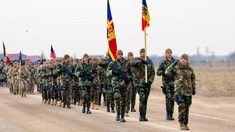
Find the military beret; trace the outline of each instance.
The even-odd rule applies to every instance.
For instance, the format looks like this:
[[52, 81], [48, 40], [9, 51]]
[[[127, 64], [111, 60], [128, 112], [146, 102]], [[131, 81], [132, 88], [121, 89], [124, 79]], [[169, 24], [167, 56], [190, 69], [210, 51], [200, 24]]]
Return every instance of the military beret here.
[[143, 48], [141, 49], [140, 50], [140, 54], [143, 53], [145, 53], [145, 49]]
[[64, 55], [64, 60], [68, 59], [69, 58], [71, 57], [67, 54]]
[[188, 56], [185, 52], [182, 56], [181, 54], [181, 59], [185, 59], [188, 60]]
[[128, 52], [128, 57], [131, 56], [133, 56], [133, 53], [132, 52]]
[[83, 56], [84, 59], [86, 57], [89, 58], [89, 55], [85, 53]]
[[169, 48], [168, 47], [165, 51], [165, 54], [169, 53], [167, 52], [171, 52], [173, 51]]
[[123, 51], [119, 49], [119, 50], [116, 51], [116, 55], [123, 55]]

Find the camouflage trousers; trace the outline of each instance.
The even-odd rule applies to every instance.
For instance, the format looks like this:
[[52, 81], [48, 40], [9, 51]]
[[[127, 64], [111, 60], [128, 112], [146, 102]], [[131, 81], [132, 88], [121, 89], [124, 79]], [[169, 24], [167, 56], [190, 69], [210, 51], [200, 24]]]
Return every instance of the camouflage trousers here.
[[147, 105], [148, 99], [150, 92], [150, 87], [140, 87], [139, 89], [138, 87], [139, 101], [139, 112], [145, 114], [146, 114], [147, 109]]
[[13, 92], [14, 94], [18, 94], [19, 92], [19, 82], [16, 80], [14, 80], [12, 86], [13, 84]]
[[30, 79], [29, 85], [29, 89], [28, 92], [32, 94], [33, 92], [34, 94], [34, 86], [35, 84], [33, 79]]
[[137, 91], [136, 87], [134, 87], [132, 88], [131, 97], [131, 108], [133, 108], [134, 110], [136, 102], [136, 97]]
[[127, 90], [126, 103], [125, 113], [129, 113], [130, 109], [131, 97], [132, 91], [132, 87], [128, 87]]
[[91, 101], [95, 103], [93, 104], [96, 104], [97, 105], [99, 101], [100, 90], [99, 86], [93, 86], [92, 94], [92, 98]]
[[106, 92], [107, 94], [106, 89], [106, 85], [105, 84], [101, 84], [102, 90], [103, 99], [106, 103]]
[[112, 86], [107, 86], [106, 89], [106, 100], [107, 104], [110, 104], [113, 109], [115, 105], [114, 102], [114, 94], [112, 88], [113, 90]]
[[81, 86], [81, 93], [82, 103], [85, 104], [83, 103], [87, 104], [87, 107], [90, 107], [92, 95], [92, 87], [90, 86]]
[[42, 94], [42, 100], [46, 100], [47, 99], [46, 92], [47, 90], [45, 85], [43, 84], [41, 84]]
[[68, 82], [64, 82], [61, 87], [61, 94], [62, 102], [65, 104], [70, 105], [70, 103], [72, 92], [71, 94], [72, 90], [72, 87], [70, 83]]
[[116, 108], [117, 113], [121, 113], [121, 115], [125, 115], [126, 98], [127, 94], [127, 87], [114, 87], [114, 97]]
[[28, 82], [23, 80], [18, 83], [20, 83], [19, 88], [19, 93], [22, 97], [26, 95], [28, 88], [27, 90], [28, 86]]
[[72, 93], [72, 100], [75, 105], [77, 103], [75, 102], [80, 102], [80, 87], [78, 86], [73, 86]]
[[184, 123], [186, 126], [188, 123], [188, 121], [189, 109], [191, 105], [192, 101], [192, 96], [182, 96], [182, 101], [183, 99], [185, 103], [181, 103], [178, 108], [179, 113], [178, 120], [179, 123]]
[[174, 110], [174, 85], [164, 85], [164, 87], [168, 88], [170, 91], [170, 93], [166, 94], [165, 97], [166, 108], [166, 112], [170, 114], [173, 114]]

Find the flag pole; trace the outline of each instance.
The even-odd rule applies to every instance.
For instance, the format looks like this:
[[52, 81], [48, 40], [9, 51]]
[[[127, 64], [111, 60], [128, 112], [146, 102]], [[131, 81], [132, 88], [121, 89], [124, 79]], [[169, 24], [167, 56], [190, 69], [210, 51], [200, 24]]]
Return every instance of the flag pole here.
[[[146, 33], [146, 29], [144, 30], [145, 44], [145, 61], [147, 61], [147, 45], [146, 38], [147, 34]], [[145, 81], [147, 84], [147, 65], [145, 65]]]

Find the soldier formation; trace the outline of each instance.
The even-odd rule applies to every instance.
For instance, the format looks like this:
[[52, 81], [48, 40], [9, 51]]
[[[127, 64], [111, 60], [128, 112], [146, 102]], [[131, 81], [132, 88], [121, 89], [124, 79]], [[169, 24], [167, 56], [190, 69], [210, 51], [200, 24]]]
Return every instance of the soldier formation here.
[[[64, 108], [70, 109], [72, 104], [82, 106], [82, 113], [92, 114], [91, 109], [98, 110], [103, 96], [103, 105], [106, 106], [106, 111], [109, 112], [116, 113], [115, 121], [126, 122], [125, 117], [129, 117], [129, 111], [136, 112], [135, 105], [137, 92], [139, 95], [139, 121], [148, 121], [146, 116], [147, 112], [147, 105], [152, 83], [154, 82], [155, 74], [155, 68], [152, 61], [148, 56], [145, 60], [145, 49], [140, 49], [140, 56], [134, 58], [132, 51], [127, 54], [127, 60], [123, 58], [123, 51], [118, 49], [116, 53], [117, 57], [116, 60], [110, 62], [108, 52], [104, 58], [99, 59], [95, 57], [90, 59], [88, 54], [84, 54], [82, 59], [76, 59], [72, 60], [69, 55], [65, 54], [62, 60], [54, 59], [53, 61], [39, 60], [37, 66], [33, 66], [32, 62], [28, 60], [24, 62], [16, 62], [8, 65], [4, 62], [0, 62], [0, 84], [2, 87], [5, 82], [11, 93], [15, 95], [20, 95], [25, 98], [27, 94], [34, 94], [34, 85], [37, 85], [37, 91], [42, 94], [42, 103], [48, 104]], [[195, 75], [188, 62], [188, 54], [183, 54], [180, 60], [177, 60], [172, 57], [172, 49], [166, 49], [166, 60], [161, 61], [157, 70], [157, 75], [162, 77], [162, 90], [165, 95], [166, 103], [166, 120], [174, 120], [173, 116], [174, 108], [174, 100], [179, 106], [179, 120], [181, 130], [189, 130], [188, 121], [189, 108], [192, 102], [192, 95], [195, 95]]]

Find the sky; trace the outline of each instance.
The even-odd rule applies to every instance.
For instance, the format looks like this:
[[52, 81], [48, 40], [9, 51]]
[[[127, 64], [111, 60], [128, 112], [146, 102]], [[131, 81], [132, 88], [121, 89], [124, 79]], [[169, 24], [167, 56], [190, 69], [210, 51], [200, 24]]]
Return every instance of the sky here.
[[[23, 54], [32, 55], [39, 55], [43, 52], [49, 59], [50, 53], [50, 47], [52, 43], [56, 56], [62, 56], [65, 54], [75, 57], [81, 58], [84, 53], [92, 55], [105, 55], [108, 48], [107, 35], [107, 0], [0, 0], [0, 40], [4, 40], [8, 54], [13, 53], [19, 53], [21, 50]], [[186, 53], [191, 55], [196, 54], [196, 48], [200, 49], [201, 54], [205, 54], [207, 46], [209, 48], [209, 52], [213, 52], [217, 55], [227, 55], [235, 50], [235, 0], [146, 0], [148, 6], [151, 19], [149, 28], [147, 28], [147, 55], [164, 55], [165, 48], [171, 48], [174, 55], [180, 55]], [[139, 56], [139, 50], [144, 47], [144, 34], [141, 29], [141, 10], [142, 0], [110, 0], [110, 4], [113, 18], [116, 35], [118, 49], [122, 49], [125, 56], [130, 51], [134, 53], [134, 56]], [[2, 46], [0, 46], [0, 53], [2, 53]]]

